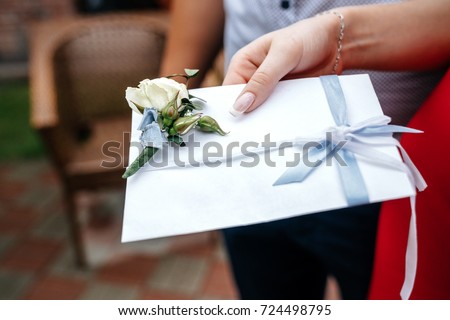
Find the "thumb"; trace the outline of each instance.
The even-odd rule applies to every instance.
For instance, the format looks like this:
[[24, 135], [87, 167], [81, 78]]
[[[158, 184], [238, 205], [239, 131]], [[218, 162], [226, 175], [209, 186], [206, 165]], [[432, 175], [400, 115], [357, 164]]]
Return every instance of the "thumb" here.
[[270, 95], [280, 80], [290, 71], [290, 67], [287, 62], [280, 58], [279, 55], [277, 60], [270, 51], [266, 58], [254, 73], [238, 97], [229, 112], [234, 116], [238, 116], [245, 112], [249, 112], [260, 106]]

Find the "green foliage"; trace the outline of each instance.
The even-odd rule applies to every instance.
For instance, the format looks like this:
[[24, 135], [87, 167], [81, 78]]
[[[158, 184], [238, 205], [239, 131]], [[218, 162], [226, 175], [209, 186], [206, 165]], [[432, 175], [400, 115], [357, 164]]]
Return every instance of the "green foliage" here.
[[158, 150], [158, 148], [150, 147], [145, 147], [144, 149], [136, 159], [131, 163], [122, 176], [123, 179], [127, 179], [129, 177], [133, 175], [143, 166], [149, 161], [151, 160], [153, 156]]
[[30, 126], [29, 119], [29, 91], [28, 84], [24, 81], [17, 81], [6, 83], [0, 83], [0, 160], [11, 160], [37, 157], [44, 155], [44, 150], [40, 140], [37, 134]]
[[172, 142], [180, 146], [184, 146], [185, 145], [183, 140], [181, 136], [177, 135], [169, 135], [171, 136], [167, 136], [169, 137], [167, 138], [169, 142]]
[[187, 77], [190, 78], [195, 77], [199, 72], [199, 70], [197, 69], [184, 69], [184, 71]]

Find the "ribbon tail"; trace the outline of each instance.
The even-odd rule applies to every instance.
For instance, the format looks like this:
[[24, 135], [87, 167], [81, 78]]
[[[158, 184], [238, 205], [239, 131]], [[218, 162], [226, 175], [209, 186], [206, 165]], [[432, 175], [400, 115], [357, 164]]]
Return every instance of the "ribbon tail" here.
[[[273, 186], [277, 186], [287, 184], [301, 182], [305, 180], [315, 169], [323, 163], [323, 159], [325, 159], [327, 151], [325, 148], [317, 150], [311, 150], [307, 153], [308, 157], [308, 165], [305, 161], [287, 169], [273, 184]], [[315, 158], [315, 161], [311, 161], [310, 157]]]
[[290, 168], [283, 173], [273, 184], [273, 186], [276, 186], [304, 181], [309, 174], [313, 171], [314, 167], [308, 167], [300, 165], [295, 167]]
[[343, 188], [349, 206], [355, 206], [370, 203], [369, 198], [367, 190], [360, 170], [354, 154], [346, 150], [342, 150], [339, 154], [343, 157], [345, 164], [338, 164], [339, 172]]
[[414, 134], [423, 133], [423, 131], [416, 129], [402, 126], [396, 125], [388, 125], [387, 128], [393, 133], [412, 133]]
[[403, 147], [398, 141], [397, 143], [397, 147], [398, 147], [400, 151], [406, 166], [408, 167], [411, 173], [411, 179], [412, 181], [419, 191], [423, 191], [427, 188], [427, 184], [420, 172], [414, 164], [404, 148]]
[[405, 262], [405, 276], [403, 285], [401, 290], [400, 295], [403, 300], [408, 300], [412, 292], [416, 275], [417, 268], [418, 252], [417, 237], [416, 214], [415, 206], [416, 202], [416, 196], [410, 197], [411, 212], [411, 216], [409, 230]]
[[392, 125], [383, 125], [379, 126], [371, 126], [363, 127], [354, 131], [356, 133], [364, 135], [374, 135], [399, 133], [410, 133], [415, 134], [422, 133], [424, 132], [416, 129], [415, 129], [402, 126]]

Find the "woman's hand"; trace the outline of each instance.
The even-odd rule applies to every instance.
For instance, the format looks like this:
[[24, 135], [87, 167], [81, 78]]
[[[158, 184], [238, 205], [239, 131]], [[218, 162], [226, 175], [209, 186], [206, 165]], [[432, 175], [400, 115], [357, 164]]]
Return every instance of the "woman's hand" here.
[[[234, 116], [253, 110], [266, 100], [281, 79], [316, 76], [332, 73], [336, 60], [340, 23], [339, 17], [333, 14], [325, 14], [297, 22], [290, 26], [265, 35], [252, 42], [237, 52], [232, 59], [223, 83], [224, 85], [239, 84], [247, 84], [230, 111]], [[341, 70], [341, 65], [337, 65], [337, 73]]]
[[384, 4], [344, 7], [336, 9], [346, 17], [346, 22], [342, 58], [336, 63], [340, 26], [340, 19], [338, 15], [330, 13], [303, 20], [283, 29], [265, 35], [238, 51], [232, 60], [223, 84], [247, 84], [230, 111], [234, 115], [255, 110], [270, 94], [280, 79], [316, 76], [332, 73], [335, 66], [338, 74], [344, 69], [399, 70], [429, 70], [448, 67], [450, 60], [450, 35], [448, 28], [450, 18], [450, 6], [448, 0], [425, 1], [421, 0], [411, 0]]

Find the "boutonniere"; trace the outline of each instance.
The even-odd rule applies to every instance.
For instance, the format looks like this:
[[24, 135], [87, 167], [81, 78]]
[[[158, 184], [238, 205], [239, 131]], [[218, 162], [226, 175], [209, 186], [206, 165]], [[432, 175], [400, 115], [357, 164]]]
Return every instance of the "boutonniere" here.
[[[180, 146], [184, 144], [182, 137], [192, 129], [197, 129], [206, 132], [213, 132], [223, 135], [227, 134], [220, 127], [216, 120], [199, 112], [202, 108], [201, 99], [190, 95], [187, 88], [187, 84], [190, 78], [194, 77], [198, 74], [198, 70], [189, 69], [185, 69], [185, 74], [176, 74], [166, 77], [142, 80], [137, 87], [128, 87], [126, 90], [126, 99], [131, 109], [136, 112], [143, 115], [143, 117], [138, 129], [142, 131], [140, 140], [143, 150], [133, 163], [129, 165], [122, 177], [125, 179], [133, 175], [146, 163], [166, 144], [173, 143]], [[173, 77], [182, 77], [186, 79], [186, 84], [175, 81]]]

